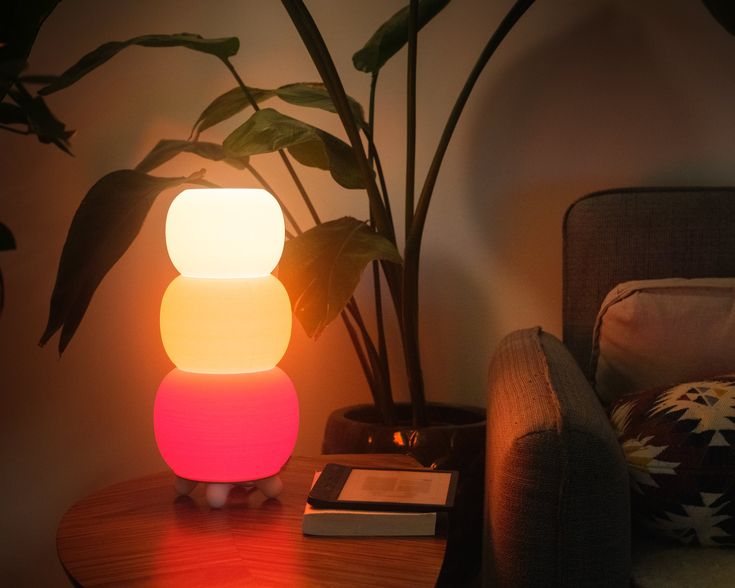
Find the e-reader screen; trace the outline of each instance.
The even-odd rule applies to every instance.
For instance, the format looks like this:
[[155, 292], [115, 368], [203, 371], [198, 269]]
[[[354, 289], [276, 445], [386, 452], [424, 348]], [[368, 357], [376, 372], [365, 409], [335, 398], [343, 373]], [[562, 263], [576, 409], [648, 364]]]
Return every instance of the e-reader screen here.
[[340, 501], [376, 502], [445, 505], [451, 479], [451, 472], [437, 472], [417, 470], [388, 470], [366, 469], [352, 469], [338, 497]]

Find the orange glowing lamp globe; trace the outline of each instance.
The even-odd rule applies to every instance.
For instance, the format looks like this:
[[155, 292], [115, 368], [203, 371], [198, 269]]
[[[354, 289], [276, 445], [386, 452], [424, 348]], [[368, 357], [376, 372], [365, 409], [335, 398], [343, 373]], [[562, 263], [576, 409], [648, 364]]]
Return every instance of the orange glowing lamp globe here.
[[291, 310], [288, 294], [279, 280], [271, 275], [256, 278], [230, 279], [194, 278], [179, 276], [172, 281], [165, 293], [161, 304], [160, 321], [162, 341], [167, 354], [179, 369], [199, 373], [248, 373], [268, 370], [276, 366], [285, 353], [291, 334]]
[[207, 482], [207, 501], [214, 507], [223, 506], [234, 483], [256, 486], [269, 496], [276, 496], [282, 488], [278, 473], [292, 452], [298, 431], [298, 401], [291, 379], [276, 366], [286, 351], [291, 331], [291, 305], [283, 285], [270, 273], [279, 261], [283, 247], [285, 228], [280, 206], [268, 192], [258, 189], [199, 189], [182, 191], [171, 204], [166, 223], [166, 242], [171, 259], [181, 275], [172, 281], [162, 299], [160, 321], [163, 346], [176, 368], [165, 377], [158, 390], [154, 408], [154, 430], [160, 453], [177, 476], [176, 490], [186, 494], [199, 482]]

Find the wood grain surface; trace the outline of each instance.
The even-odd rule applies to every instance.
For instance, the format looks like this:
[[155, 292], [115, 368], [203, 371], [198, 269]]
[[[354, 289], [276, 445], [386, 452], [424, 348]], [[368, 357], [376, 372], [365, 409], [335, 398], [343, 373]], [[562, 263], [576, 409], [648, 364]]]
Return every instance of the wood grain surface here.
[[234, 586], [434, 586], [438, 577], [446, 546], [445, 536], [408, 538], [332, 538], [303, 536], [301, 530], [302, 514], [313, 474], [329, 461], [354, 465], [381, 467], [418, 467], [417, 462], [407, 456], [385, 455], [332, 455], [313, 458], [293, 457], [281, 473], [285, 489], [277, 499], [266, 499], [260, 492], [234, 488], [226, 505], [221, 511], [207, 507], [202, 486], [197, 487], [190, 497], [176, 497], [171, 473], [160, 473], [116, 484], [96, 492], [74, 504], [62, 518], [57, 535], [58, 555], [68, 574], [83, 586], [229, 587]]

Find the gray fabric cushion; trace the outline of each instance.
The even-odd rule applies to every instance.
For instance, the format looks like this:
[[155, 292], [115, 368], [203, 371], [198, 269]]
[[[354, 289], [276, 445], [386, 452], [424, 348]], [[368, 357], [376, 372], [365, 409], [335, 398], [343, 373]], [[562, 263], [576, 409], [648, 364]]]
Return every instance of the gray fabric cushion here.
[[579, 364], [587, 370], [595, 317], [606, 294], [618, 283], [637, 279], [712, 277], [735, 276], [735, 188], [635, 188], [596, 193], [581, 199], [571, 206], [564, 221], [563, 280], [563, 340]]
[[650, 388], [698, 379], [735, 370], [735, 290], [735, 278], [715, 278], [693, 279], [670, 278], [655, 280], [640, 280], [617, 285], [605, 298], [597, 318], [594, 332], [592, 357], [590, 362], [596, 394], [606, 406], [622, 395]]
[[621, 450], [602, 408], [581, 371], [569, 353], [556, 338], [537, 328], [514, 332], [499, 344], [490, 368], [486, 495], [486, 579], [490, 586], [626, 586], [630, 578], [630, 526], [628, 478]]

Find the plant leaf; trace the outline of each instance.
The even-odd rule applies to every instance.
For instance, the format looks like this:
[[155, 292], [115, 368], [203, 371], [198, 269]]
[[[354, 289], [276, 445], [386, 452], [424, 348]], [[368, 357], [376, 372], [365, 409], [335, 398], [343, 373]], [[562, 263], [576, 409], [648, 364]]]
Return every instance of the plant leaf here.
[[75, 131], [66, 129], [65, 125], [52, 113], [41, 96], [31, 96], [19, 82], [13, 88], [9, 90], [8, 94], [23, 111], [30, 131], [36, 134], [40, 142], [54, 144], [66, 153], [71, 154], [69, 139], [73, 136]]
[[[16, 243], [13, 235], [9, 228], [1, 222], [0, 224], [0, 251], [12, 250], [16, 248]], [[4, 305], [4, 284], [2, 274], [0, 271], [0, 312], [2, 312]]]
[[14, 250], [16, 247], [16, 243], [13, 234], [7, 226], [0, 222], [0, 251]]
[[6, 102], [2, 102], [0, 105], [0, 123], [5, 124], [27, 124], [26, 116], [21, 108], [13, 104]]
[[15, 2], [7, 1], [0, 3], [0, 100], [2, 100], [25, 66], [38, 33], [45, 20], [58, 4], [59, 0], [28, 0]]
[[[212, 101], [205, 109], [194, 124], [191, 134], [192, 137], [196, 138], [207, 129], [221, 122], [230, 118], [250, 105], [249, 101], [242, 89], [238, 86], [219, 96]], [[275, 95], [273, 90], [265, 90], [257, 88], [248, 88], [254, 100], [259, 103]]]
[[400, 255], [394, 246], [387, 239], [371, 230], [366, 223], [351, 217], [343, 218], [321, 224], [286, 242], [280, 263], [278, 276], [288, 291], [295, 314], [310, 337], [318, 337], [325, 327], [338, 316], [352, 295], [367, 264], [374, 260], [387, 260], [398, 264], [402, 263]]
[[[326, 88], [322, 83], [301, 82], [285, 85], [275, 89], [248, 88], [254, 100], [259, 103], [276, 96], [288, 103], [295, 105], [321, 109], [333, 113], [337, 112]], [[215, 98], [207, 107], [198, 118], [193, 127], [191, 136], [196, 138], [207, 129], [239, 113], [251, 104], [240, 87], [236, 87]], [[363, 108], [354, 98], [347, 97], [354, 116], [359, 125], [366, 127]]]
[[223, 145], [226, 152], [231, 155], [247, 156], [272, 152], [282, 149], [288, 149], [295, 159], [304, 165], [329, 170], [335, 181], [346, 188], [360, 188], [364, 187], [352, 150], [346, 143], [324, 131], [271, 109], [263, 109], [253, 114], [243, 125], [236, 129], [224, 140]]
[[51, 301], [48, 322], [40, 341], [43, 346], [60, 328], [59, 353], [63, 353], [80, 323], [96, 289], [107, 273], [128, 248], [138, 233], [151, 206], [158, 195], [165, 189], [200, 180], [203, 171], [188, 177], [165, 178], [151, 176], [135, 170], [118, 170], [104, 176], [91, 188], [82, 201], [74, 216], [63, 248]]
[[[387, 61], [394, 55], [407, 43], [408, 35], [408, 24], [409, 8], [406, 6], [381, 25], [363, 47], [353, 55], [353, 64], [355, 68], [361, 71], [374, 74], [378, 72]], [[448, 4], [450, 0], [420, 0], [418, 14], [418, 26], [419, 30], [435, 16]]]
[[183, 47], [219, 57], [221, 59], [226, 59], [236, 54], [239, 49], [239, 40], [235, 37], [208, 39], [196, 34], [186, 33], [178, 34], [157, 34], [145, 35], [129, 39], [125, 41], [113, 41], [104, 44], [84, 56], [76, 63], [59, 76], [57, 80], [39, 90], [39, 94], [46, 95], [68, 87], [113, 57], [122, 50], [132, 45], [148, 47]]
[[151, 171], [181, 153], [186, 152], [192, 153], [213, 161], [221, 161], [241, 170], [247, 166], [249, 158], [245, 156], [228, 156], [221, 145], [215, 143], [178, 140], [160, 140], [156, 145], [134, 169], [146, 173]]
[[[8, 91], [17, 80], [19, 75], [25, 68], [27, 64], [24, 60], [6, 59], [2, 59], [0, 62], [0, 100], [3, 100], [6, 96]], [[1, 53], [3, 48], [0, 44], [0, 51]]]
[[723, 28], [725, 28], [731, 35], [735, 35], [735, 4], [730, 0], [703, 0], [703, 2], [713, 16]]
[[53, 82], [58, 79], [58, 75], [38, 74], [28, 74], [26, 75], [22, 75], [18, 77], [19, 81], [25, 84], [34, 85], [47, 85]]
[[[301, 106], [321, 109], [333, 113], [338, 113], [326, 87], [323, 83], [313, 82], [302, 82], [285, 85], [280, 87], [275, 90], [275, 94], [281, 99], [291, 104]], [[359, 125], [366, 129], [367, 125], [364, 119], [364, 112], [362, 106], [354, 99], [348, 96], [347, 98], [354, 118]]]

